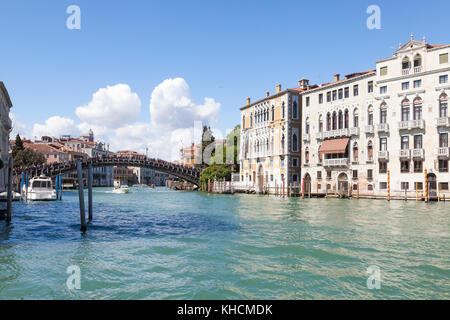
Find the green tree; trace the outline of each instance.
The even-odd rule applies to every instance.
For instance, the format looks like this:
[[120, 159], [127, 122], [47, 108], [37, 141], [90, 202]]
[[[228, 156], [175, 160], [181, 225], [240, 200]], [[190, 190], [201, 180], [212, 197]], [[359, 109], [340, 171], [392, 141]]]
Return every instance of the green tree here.
[[13, 158], [14, 160], [14, 166], [17, 167], [26, 167], [34, 165], [41, 165], [45, 163], [46, 161], [45, 157], [43, 154], [33, 150], [26, 148], [22, 150], [18, 150]]
[[21, 139], [19, 134], [17, 134], [14, 147], [12, 149], [12, 155], [14, 160], [16, 156], [19, 151], [23, 151], [25, 149], [23, 143], [22, 139]]
[[210, 162], [211, 158], [214, 154], [215, 147], [214, 145], [215, 137], [213, 136], [211, 128], [205, 125], [203, 128], [201, 146], [200, 154], [198, 156], [197, 154], [196, 164], [195, 166], [200, 169], [203, 169], [207, 167]]
[[231, 179], [231, 168], [225, 165], [219, 165], [213, 164], [204, 169], [201, 176], [200, 181], [202, 184], [203, 182], [207, 183], [209, 179], [213, 182], [215, 178], [219, 181], [223, 180], [224, 178], [228, 181], [232, 180]]

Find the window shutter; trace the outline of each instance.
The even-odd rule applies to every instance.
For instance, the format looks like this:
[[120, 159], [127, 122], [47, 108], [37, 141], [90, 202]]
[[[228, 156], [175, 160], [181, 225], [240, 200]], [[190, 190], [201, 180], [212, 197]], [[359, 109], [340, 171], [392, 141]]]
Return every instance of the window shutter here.
[[440, 64], [448, 63], [448, 53], [444, 54], [442, 54], [439, 56], [440, 60]]
[[387, 75], [387, 71], [388, 71], [387, 67], [382, 67], [380, 70], [380, 75], [383, 76]]

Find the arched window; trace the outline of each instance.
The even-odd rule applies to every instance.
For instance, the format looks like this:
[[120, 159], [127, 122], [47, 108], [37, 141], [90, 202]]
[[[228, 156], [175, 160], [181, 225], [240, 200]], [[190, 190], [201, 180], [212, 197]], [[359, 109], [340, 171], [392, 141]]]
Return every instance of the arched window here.
[[446, 118], [448, 115], [448, 110], [447, 112], [448, 106], [448, 96], [444, 93], [440, 96], [439, 103], [439, 117], [442, 118]]
[[353, 160], [354, 162], [358, 162], [358, 144], [355, 142], [353, 146]]
[[410, 69], [410, 61], [408, 57], [404, 57], [402, 61], [402, 70], [405, 70]]
[[347, 109], [346, 109], [344, 113], [344, 128], [347, 129], [349, 128], [349, 113]]
[[283, 101], [282, 106], [282, 119], [286, 118], [285, 117], [285, 104]]
[[387, 122], [387, 104], [383, 102], [380, 107], [380, 123], [382, 124], [386, 124]]
[[269, 121], [270, 120], [269, 115], [269, 107], [267, 107], [266, 110], [266, 120]]
[[371, 126], [373, 125], [373, 106], [371, 105], [369, 105], [368, 110], [368, 125]]
[[253, 125], [253, 113], [251, 113], [250, 116], [250, 127], [254, 126]]
[[342, 111], [339, 111], [338, 116], [338, 129], [343, 129], [344, 122], [343, 115]]
[[369, 141], [368, 144], [368, 148], [367, 146], [368, 152], [368, 160], [371, 161], [373, 160], [373, 145], [372, 141]]
[[359, 126], [359, 115], [358, 110], [359, 109], [355, 108], [353, 114], [353, 127], [358, 128]]
[[298, 138], [296, 133], [293, 133], [292, 142], [292, 150], [293, 152], [297, 152], [298, 150]]
[[333, 112], [332, 125], [332, 130], [336, 130], [337, 128], [337, 116], [336, 112]]
[[242, 122], [242, 128], [245, 129], [245, 115], [243, 115]]
[[417, 97], [414, 101], [414, 120], [422, 120], [422, 99], [419, 97]]
[[271, 140], [271, 151], [273, 154], [274, 150], [274, 138], [272, 135]]
[[331, 131], [332, 126], [332, 122], [331, 115], [330, 113], [327, 113], [327, 131]]
[[276, 120], [275, 119], [274, 115], [275, 115], [274, 111], [274, 107], [272, 104], [271, 114], [272, 112], [272, 121]]
[[281, 145], [280, 150], [281, 148], [281, 153], [284, 154], [285, 146], [285, 137], [283, 133], [281, 141]]
[[305, 122], [305, 134], [310, 134], [310, 127], [309, 118], [307, 118]]
[[422, 59], [420, 54], [418, 53], [417, 53], [414, 58], [414, 67], [421, 67], [422, 65]]
[[319, 127], [319, 132], [323, 132], [323, 122], [322, 115], [320, 115], [319, 118], [318, 129]]
[[409, 121], [410, 117], [410, 101], [408, 99], [404, 99], [402, 102], [402, 117], [401, 115], [402, 121]]
[[305, 164], [308, 164], [309, 162], [309, 148], [306, 148], [305, 151]]
[[293, 103], [293, 112], [292, 110], [293, 117], [292, 115], [293, 119], [297, 119], [298, 117], [298, 108], [297, 103], [295, 100]]

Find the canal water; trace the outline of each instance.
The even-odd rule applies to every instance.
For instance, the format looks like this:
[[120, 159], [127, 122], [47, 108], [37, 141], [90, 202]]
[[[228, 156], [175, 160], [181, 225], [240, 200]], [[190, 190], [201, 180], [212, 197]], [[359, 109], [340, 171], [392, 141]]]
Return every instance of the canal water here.
[[[210, 195], [202, 193], [173, 191], [162, 188], [153, 190], [133, 188], [131, 194], [113, 194], [110, 189], [94, 189], [94, 219], [85, 235], [80, 233], [78, 199], [77, 192], [64, 192], [63, 202], [26, 204], [14, 203], [13, 223], [8, 227], [0, 220], [0, 299], [422, 299], [450, 299], [450, 203], [429, 204], [399, 201], [310, 199], [305, 200], [249, 195]], [[69, 290], [66, 284], [68, 278], [67, 269], [75, 265], [81, 270], [81, 290]], [[367, 281], [370, 275], [366, 270], [371, 266], [380, 269], [381, 289], [368, 290]]]

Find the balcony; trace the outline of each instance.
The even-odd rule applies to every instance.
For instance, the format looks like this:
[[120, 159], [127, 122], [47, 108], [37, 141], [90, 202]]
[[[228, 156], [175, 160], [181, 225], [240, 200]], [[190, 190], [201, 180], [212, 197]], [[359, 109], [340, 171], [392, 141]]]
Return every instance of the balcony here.
[[438, 148], [436, 153], [439, 158], [449, 158], [449, 151], [450, 149], [447, 147], [441, 147], [443, 148]]
[[424, 149], [413, 149], [412, 152], [412, 157], [415, 159], [424, 159], [425, 153]]
[[306, 142], [309, 142], [310, 140], [310, 134], [306, 134], [306, 132], [303, 136], [303, 140]]
[[409, 75], [410, 73], [410, 69], [403, 69], [402, 71], [402, 75], [405, 76]]
[[399, 157], [402, 159], [410, 159], [411, 154], [409, 149], [401, 149], [399, 153]]
[[352, 128], [351, 129], [350, 127], [349, 132], [351, 136], [359, 136], [360, 131], [358, 127], [354, 127]]
[[385, 123], [382, 123], [377, 126], [377, 131], [380, 132], [384, 132], [388, 133], [389, 131], [389, 124]]
[[418, 66], [420, 67], [414, 67], [414, 73], [416, 74], [417, 73], [421, 73], [422, 71], [422, 66]]
[[340, 159], [327, 159], [323, 160], [324, 166], [329, 167], [339, 167], [348, 166], [349, 160], [348, 158], [342, 158]]
[[374, 127], [373, 125], [369, 125], [365, 127], [365, 133], [368, 134], [373, 134], [374, 132]]
[[322, 140], [323, 138], [323, 132], [317, 132], [316, 135], [316, 139], [318, 140]]
[[405, 130], [420, 129], [424, 129], [425, 125], [425, 124], [424, 120], [411, 120], [407, 121], [403, 121], [399, 122], [399, 130]]
[[450, 118], [448, 117], [440, 117], [442, 118], [437, 118], [437, 127], [450, 127]]
[[324, 139], [331, 138], [344, 137], [349, 136], [349, 129], [337, 129], [339, 130], [335, 130], [327, 131], [323, 133], [323, 137]]
[[386, 151], [379, 151], [378, 154], [378, 159], [381, 160], [388, 160], [389, 158], [389, 152], [385, 150]]

